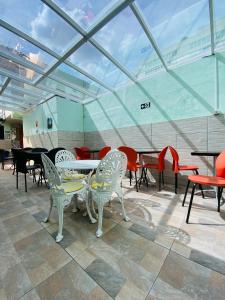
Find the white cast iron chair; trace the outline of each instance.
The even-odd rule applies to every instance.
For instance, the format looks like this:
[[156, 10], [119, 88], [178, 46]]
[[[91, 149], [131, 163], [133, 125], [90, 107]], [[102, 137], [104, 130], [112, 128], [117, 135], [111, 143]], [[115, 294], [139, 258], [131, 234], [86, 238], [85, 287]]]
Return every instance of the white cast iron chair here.
[[62, 182], [55, 166], [49, 158], [44, 154], [41, 155], [44, 167], [45, 173], [46, 178], [48, 179], [48, 183], [50, 188], [50, 207], [48, 217], [43, 221], [48, 223], [53, 205], [57, 208], [58, 212], [59, 223], [58, 228], [58, 233], [56, 238], [56, 242], [60, 242], [63, 238], [62, 232], [63, 228], [63, 223], [64, 207], [69, 205], [74, 195], [78, 195], [85, 201], [88, 214], [90, 219], [93, 224], [97, 221], [92, 217], [89, 207], [88, 199], [87, 188], [86, 184], [79, 181]]
[[[68, 169], [63, 169], [57, 168], [57, 169], [61, 175], [61, 177], [63, 181], [72, 180], [81, 180], [86, 178], [87, 177], [83, 174], [81, 174], [76, 171]], [[64, 161], [69, 161], [74, 160], [76, 159], [74, 155], [70, 151], [66, 150], [61, 150], [57, 152], [55, 158], [55, 162], [56, 164]]]
[[96, 234], [97, 238], [103, 235], [102, 226], [103, 209], [105, 204], [110, 201], [113, 193], [117, 194], [121, 202], [122, 210], [123, 217], [126, 222], [130, 220], [126, 215], [124, 207], [123, 198], [123, 194], [121, 184], [122, 179], [125, 174], [127, 166], [127, 159], [126, 155], [122, 152], [115, 149], [107, 153], [107, 154], [101, 161], [96, 171], [96, 175], [91, 177], [89, 180], [89, 190], [91, 193], [92, 201], [96, 202], [98, 209], [98, 228]]

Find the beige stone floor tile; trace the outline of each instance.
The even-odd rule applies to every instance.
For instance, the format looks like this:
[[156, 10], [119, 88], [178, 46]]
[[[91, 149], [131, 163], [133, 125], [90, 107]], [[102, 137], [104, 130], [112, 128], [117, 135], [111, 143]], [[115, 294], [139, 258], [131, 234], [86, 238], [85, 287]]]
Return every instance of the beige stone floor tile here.
[[74, 258], [77, 263], [84, 269], [85, 269], [95, 260], [95, 256], [88, 252], [89, 251], [84, 250], [81, 254], [78, 255]]
[[129, 281], [127, 281], [123, 286], [119, 293], [118, 294], [115, 299], [118, 300], [145, 300], [146, 296], [146, 292], [145, 294], [141, 289], [138, 288], [133, 284]]
[[22, 300], [41, 300], [41, 299], [38, 295], [35, 289], [33, 289], [27, 293], [21, 298], [19, 299]]

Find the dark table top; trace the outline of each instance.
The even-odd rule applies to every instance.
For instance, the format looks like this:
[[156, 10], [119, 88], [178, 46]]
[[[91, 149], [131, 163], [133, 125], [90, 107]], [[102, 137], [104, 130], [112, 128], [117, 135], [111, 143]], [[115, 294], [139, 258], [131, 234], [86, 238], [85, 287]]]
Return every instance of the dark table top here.
[[222, 152], [216, 151], [195, 151], [191, 152], [191, 155], [198, 156], [220, 156], [218, 155]]
[[136, 150], [137, 154], [141, 155], [142, 154], [157, 154], [161, 152], [160, 150]]

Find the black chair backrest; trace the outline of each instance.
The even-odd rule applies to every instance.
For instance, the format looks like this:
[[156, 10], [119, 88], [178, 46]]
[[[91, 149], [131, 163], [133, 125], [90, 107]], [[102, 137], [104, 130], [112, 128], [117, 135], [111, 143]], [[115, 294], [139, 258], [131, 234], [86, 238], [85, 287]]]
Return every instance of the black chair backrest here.
[[26, 153], [22, 150], [20, 150], [14, 149], [13, 153], [15, 161], [16, 167], [16, 172], [18, 172], [26, 174], [28, 172], [27, 169], [26, 165], [27, 161], [27, 157]]
[[30, 151], [34, 148], [30, 147], [26, 147], [22, 149], [25, 151]]
[[53, 163], [54, 165], [55, 163], [55, 156], [57, 152], [61, 150], [65, 150], [65, 148], [59, 147], [58, 148], [54, 148], [52, 149], [46, 154]]

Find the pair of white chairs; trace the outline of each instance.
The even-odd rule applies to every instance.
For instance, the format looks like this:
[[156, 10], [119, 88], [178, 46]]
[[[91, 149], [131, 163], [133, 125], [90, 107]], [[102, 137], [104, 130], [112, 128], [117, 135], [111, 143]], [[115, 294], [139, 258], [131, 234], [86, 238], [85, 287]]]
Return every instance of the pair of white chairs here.
[[[42, 154], [42, 159], [45, 171], [45, 176], [47, 177], [50, 189], [50, 207], [48, 217], [44, 220], [48, 223], [53, 206], [57, 207], [59, 220], [58, 233], [56, 238], [56, 242], [60, 242], [63, 238], [63, 220], [64, 208], [70, 204], [74, 196], [80, 198], [85, 201], [88, 215], [92, 223], [96, 223], [96, 219], [92, 216], [89, 204], [90, 198], [97, 204], [98, 212], [98, 216], [95, 212], [94, 205], [92, 207], [94, 212], [98, 218], [98, 228], [96, 234], [99, 238], [103, 233], [102, 228], [103, 208], [106, 203], [110, 201], [113, 193], [116, 193], [121, 203], [124, 221], [129, 221], [129, 219], [126, 215], [123, 202], [123, 194], [121, 186], [121, 182], [126, 172], [127, 159], [125, 154], [117, 150], [112, 150], [101, 160], [94, 176], [89, 175], [87, 182], [80, 175], [84, 174], [76, 174], [69, 170], [60, 177], [58, 172], [55, 166], [49, 158], [44, 154]], [[56, 159], [56, 163], [65, 160], [71, 160], [75, 159], [72, 153], [62, 149], [61, 154], [57, 152]], [[66, 179], [68, 182], [63, 181], [62, 178]], [[68, 180], [69, 178], [74, 180]]]

